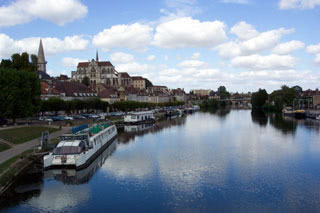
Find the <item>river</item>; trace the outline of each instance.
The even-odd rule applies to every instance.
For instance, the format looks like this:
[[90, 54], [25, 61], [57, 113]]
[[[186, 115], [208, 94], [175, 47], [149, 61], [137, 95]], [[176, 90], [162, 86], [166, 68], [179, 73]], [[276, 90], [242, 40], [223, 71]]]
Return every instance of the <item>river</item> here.
[[38, 173], [36, 168], [32, 169], [13, 187], [10, 199], [0, 201], [2, 212], [138, 212], [144, 211], [153, 212], [175, 211], [184, 212], [205, 212], [220, 211], [252, 212], [265, 211], [269, 212], [282, 211], [316, 212], [320, 210], [320, 130], [318, 121], [296, 120], [276, 115], [253, 114], [247, 110], [224, 110], [213, 113], [199, 112], [169, 121], [162, 121], [153, 126], [148, 125], [144, 126], [127, 127], [119, 133], [117, 140], [109, 147], [85, 170], [77, 172], [70, 170], [65, 171], [57, 170]]

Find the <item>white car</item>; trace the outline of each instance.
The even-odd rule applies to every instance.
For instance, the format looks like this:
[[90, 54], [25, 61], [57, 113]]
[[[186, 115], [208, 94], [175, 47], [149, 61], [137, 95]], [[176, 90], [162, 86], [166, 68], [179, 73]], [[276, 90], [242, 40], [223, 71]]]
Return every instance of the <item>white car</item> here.
[[69, 116], [65, 116], [64, 119], [67, 120], [74, 120], [74, 118]]

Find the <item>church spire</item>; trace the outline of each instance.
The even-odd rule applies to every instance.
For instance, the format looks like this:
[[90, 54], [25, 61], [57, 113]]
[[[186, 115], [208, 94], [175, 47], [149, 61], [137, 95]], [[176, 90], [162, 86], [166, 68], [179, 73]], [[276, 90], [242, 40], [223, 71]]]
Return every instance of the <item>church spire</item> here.
[[45, 59], [43, 46], [41, 38], [40, 41], [38, 53], [38, 71], [41, 71], [46, 72], [46, 65], [47, 61], [46, 63]]
[[98, 50], [96, 50], [96, 61], [99, 61]]

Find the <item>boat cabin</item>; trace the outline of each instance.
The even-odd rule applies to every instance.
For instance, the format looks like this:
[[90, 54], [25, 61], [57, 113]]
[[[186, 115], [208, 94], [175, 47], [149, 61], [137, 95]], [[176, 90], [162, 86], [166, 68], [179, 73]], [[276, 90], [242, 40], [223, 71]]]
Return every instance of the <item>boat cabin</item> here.
[[144, 111], [140, 112], [133, 112], [128, 114], [124, 116], [124, 122], [130, 123], [134, 123], [139, 122], [150, 120], [154, 120], [154, 115], [152, 111]]

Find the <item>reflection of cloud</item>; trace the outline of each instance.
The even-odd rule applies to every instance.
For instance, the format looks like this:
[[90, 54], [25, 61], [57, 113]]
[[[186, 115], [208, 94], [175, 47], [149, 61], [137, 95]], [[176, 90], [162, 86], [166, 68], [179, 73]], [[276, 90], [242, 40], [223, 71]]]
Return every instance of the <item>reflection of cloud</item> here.
[[60, 183], [55, 183], [54, 185], [46, 184], [46, 186], [39, 197], [32, 199], [29, 203], [33, 208], [37, 209], [42, 212], [61, 211], [70, 211], [70, 209], [80, 205], [84, 201], [88, 200], [90, 193], [89, 187], [86, 185], [64, 185]]
[[[108, 173], [110, 173], [117, 178], [123, 179], [124, 178], [135, 178], [142, 179], [151, 174], [152, 172], [152, 157], [148, 156], [146, 153], [137, 151], [137, 150], [133, 152], [125, 152], [125, 149], [124, 152], [110, 157], [101, 168], [103, 172]], [[121, 148], [119, 148], [118, 150], [117, 148], [117, 153], [121, 152]]]

